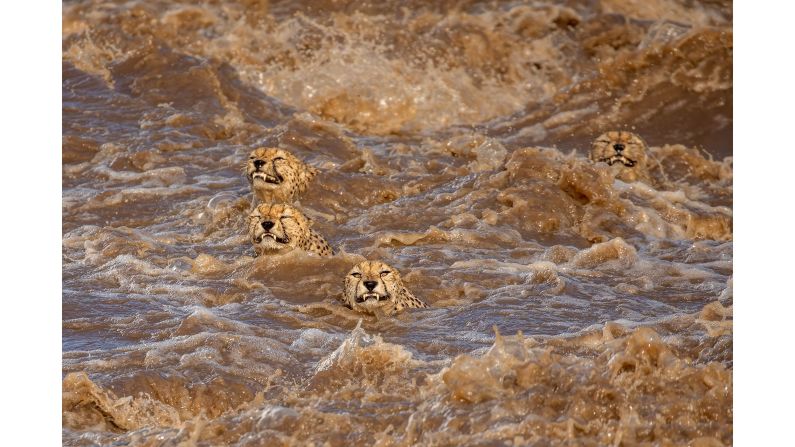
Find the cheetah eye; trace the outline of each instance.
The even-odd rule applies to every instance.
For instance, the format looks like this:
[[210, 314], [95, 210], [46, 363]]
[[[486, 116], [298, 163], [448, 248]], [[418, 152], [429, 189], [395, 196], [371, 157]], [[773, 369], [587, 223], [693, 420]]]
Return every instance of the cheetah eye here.
[[275, 157], [273, 160], [273, 162], [279, 161], [281, 160], [285, 160], [285, 158], [283, 157]]
[[356, 278], [360, 278], [362, 277], [361, 273], [355, 272], [350, 274], [352, 275], [351, 276], [355, 277]]
[[252, 156], [249, 157], [250, 160], [253, 160], [257, 157]]
[[385, 270], [380, 272], [380, 276], [383, 277], [388, 275], [392, 273], [393, 272]]

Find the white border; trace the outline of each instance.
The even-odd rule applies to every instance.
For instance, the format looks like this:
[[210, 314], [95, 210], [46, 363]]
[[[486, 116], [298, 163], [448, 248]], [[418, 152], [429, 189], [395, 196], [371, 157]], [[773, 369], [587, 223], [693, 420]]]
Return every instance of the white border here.
[[[61, 171], [60, 148], [61, 128], [61, 2], [8, 2], [0, 16], [0, 40], [2, 46], [4, 99], [2, 108], [4, 167], [1, 179], [5, 215], [0, 221], [3, 236], [5, 289], [2, 334], [6, 409], [14, 410], [4, 418], [13, 431], [4, 433], [22, 441], [8, 445], [40, 444], [56, 446], [60, 439], [61, 333]], [[736, 80], [734, 157], [735, 163], [735, 320], [734, 347], [735, 445], [774, 445], [788, 438], [792, 397], [791, 341], [795, 327], [794, 294], [790, 289], [793, 218], [789, 214], [791, 178], [795, 177], [793, 150], [793, 71], [791, 67], [795, 8], [787, 2], [738, 2], [735, 9], [737, 37], [734, 75]]]
[[3, 66], [0, 74], [3, 88], [2, 115], [2, 174], [0, 178], [5, 212], [0, 220], [0, 230], [3, 237], [3, 298], [2, 349], [4, 364], [2, 369], [3, 401], [5, 410], [3, 441], [4, 445], [59, 445], [61, 441], [61, 221], [61, 4], [56, 2], [22, 2], [4, 2], [0, 22], [0, 41]]
[[735, 194], [734, 220], [735, 258], [734, 405], [734, 443], [739, 446], [783, 445], [791, 440], [793, 384], [793, 352], [791, 341], [795, 336], [794, 294], [790, 282], [795, 276], [792, 267], [793, 247], [792, 182], [795, 176], [793, 105], [793, 50], [795, 23], [795, 8], [790, 2], [738, 2], [734, 11], [736, 35], [734, 74], [735, 83], [734, 108], [735, 113], [734, 140]]

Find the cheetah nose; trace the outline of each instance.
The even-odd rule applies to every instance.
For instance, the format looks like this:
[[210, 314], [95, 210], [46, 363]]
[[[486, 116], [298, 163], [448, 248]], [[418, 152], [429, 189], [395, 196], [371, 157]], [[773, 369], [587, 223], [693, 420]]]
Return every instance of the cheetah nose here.
[[377, 286], [377, 282], [375, 281], [364, 281], [363, 283], [367, 289], [369, 291], [373, 291], [376, 286]]
[[613, 149], [618, 153], [620, 154], [625, 148], [625, 145], [620, 143], [617, 143], [613, 145]]
[[271, 229], [274, 225], [274, 222], [270, 221], [263, 221], [261, 224], [262, 228], [267, 231]]
[[253, 163], [256, 169], [259, 169], [265, 165], [265, 162], [262, 160], [255, 160]]

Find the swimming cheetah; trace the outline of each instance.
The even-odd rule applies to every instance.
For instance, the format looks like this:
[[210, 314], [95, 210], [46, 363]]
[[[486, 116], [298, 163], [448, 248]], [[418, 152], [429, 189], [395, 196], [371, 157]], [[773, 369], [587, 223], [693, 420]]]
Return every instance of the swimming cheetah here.
[[618, 164], [623, 166], [618, 176], [621, 180], [630, 181], [635, 181], [645, 176], [647, 159], [647, 145], [639, 136], [631, 132], [621, 131], [609, 131], [596, 138], [592, 145], [590, 159], [595, 162], [604, 162], [610, 165]]
[[299, 194], [305, 191], [309, 183], [318, 172], [316, 168], [307, 165], [287, 151], [279, 148], [267, 148], [261, 147], [252, 151], [246, 163], [245, 168], [246, 177], [250, 183], [254, 197], [254, 205], [261, 203], [290, 203]]
[[379, 261], [364, 261], [353, 267], [344, 279], [343, 301], [346, 306], [356, 311], [370, 314], [374, 314], [377, 309], [388, 315], [392, 315], [401, 311], [406, 308], [424, 308], [428, 307], [425, 303], [415, 297], [403, 284], [399, 272], [391, 266]]
[[249, 216], [249, 235], [254, 246], [256, 255], [283, 253], [296, 248], [323, 256], [333, 256], [333, 250], [323, 237], [310, 228], [311, 222], [298, 209], [286, 204], [260, 204]]

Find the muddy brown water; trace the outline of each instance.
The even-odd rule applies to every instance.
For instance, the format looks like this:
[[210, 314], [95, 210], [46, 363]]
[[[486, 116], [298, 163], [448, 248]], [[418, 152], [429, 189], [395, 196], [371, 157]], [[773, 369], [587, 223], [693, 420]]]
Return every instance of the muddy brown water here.
[[[730, 2], [651, 1], [535, 2], [268, 2], [66, 1], [63, 6], [63, 444], [68, 445], [339, 445], [730, 445], [733, 433], [732, 276], [732, 6]], [[256, 258], [244, 232], [250, 194], [241, 169], [249, 151], [256, 146], [281, 146], [322, 171], [298, 203], [338, 253], [329, 259], [297, 253]], [[399, 269], [407, 286], [431, 307], [388, 318], [363, 317], [338, 305], [344, 273], [363, 259], [381, 259]], [[611, 167], [589, 163], [586, 153], [593, 138], [610, 129], [634, 130], [647, 140], [653, 160], [647, 182], [624, 183]]]

